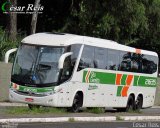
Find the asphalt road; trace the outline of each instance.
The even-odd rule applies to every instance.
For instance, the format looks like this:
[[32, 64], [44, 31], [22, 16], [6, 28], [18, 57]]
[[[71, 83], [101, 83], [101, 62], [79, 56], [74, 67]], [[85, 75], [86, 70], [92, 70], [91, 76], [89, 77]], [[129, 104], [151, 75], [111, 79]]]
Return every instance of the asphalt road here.
[[24, 124], [26, 123], [20, 124], [6, 124], [0, 125], [0, 128], [142, 128], [140, 127], [145, 128], [160, 128], [160, 122], [102, 122], [104, 123], [96, 122], [69, 122], [65, 123], [30, 123]]

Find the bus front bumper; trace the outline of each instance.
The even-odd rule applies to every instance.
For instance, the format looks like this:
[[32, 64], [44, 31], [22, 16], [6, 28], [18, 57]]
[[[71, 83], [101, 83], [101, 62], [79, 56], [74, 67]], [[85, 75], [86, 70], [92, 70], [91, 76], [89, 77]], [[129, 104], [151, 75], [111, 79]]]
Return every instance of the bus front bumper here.
[[57, 106], [57, 103], [58, 95], [54, 94], [46, 96], [32, 96], [19, 94], [13, 90], [11, 89], [9, 89], [9, 100], [13, 102], [19, 102], [21, 103], [32, 104], [46, 106]]

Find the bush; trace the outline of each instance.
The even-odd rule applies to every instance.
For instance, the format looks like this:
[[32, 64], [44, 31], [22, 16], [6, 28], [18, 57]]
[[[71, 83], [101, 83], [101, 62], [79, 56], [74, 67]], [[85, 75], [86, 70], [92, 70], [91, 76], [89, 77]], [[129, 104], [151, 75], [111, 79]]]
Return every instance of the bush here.
[[[4, 57], [6, 52], [10, 49], [18, 47], [18, 44], [22, 38], [22, 36], [18, 35], [17, 38], [17, 39], [18, 40], [14, 41], [9, 40], [8, 36], [6, 31], [1, 28], [3, 27], [0, 27], [0, 61], [4, 61]], [[13, 62], [13, 55], [11, 55], [10, 61]]]

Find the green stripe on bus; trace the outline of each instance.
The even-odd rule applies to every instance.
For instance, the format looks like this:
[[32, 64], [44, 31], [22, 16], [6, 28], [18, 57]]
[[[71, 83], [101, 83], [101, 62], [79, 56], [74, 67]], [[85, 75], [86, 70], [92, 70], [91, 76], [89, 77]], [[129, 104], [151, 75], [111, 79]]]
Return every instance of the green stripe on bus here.
[[134, 78], [134, 86], [138, 86], [138, 78], [140, 77], [135, 75]]
[[84, 71], [83, 74], [83, 82], [86, 82], [85, 78], [88, 71]]
[[157, 83], [157, 78], [151, 77], [140, 76], [138, 83], [138, 86], [149, 87], [156, 87]]
[[118, 86], [117, 92], [117, 96], [121, 96], [121, 93], [123, 86]]
[[[100, 72], [91, 71], [87, 78], [89, 78], [89, 83], [107, 84], [115, 85], [116, 79], [116, 73], [112, 73]], [[141, 76], [135, 75], [133, 81], [134, 79], [133, 84], [133, 86], [151, 87], [156, 87], [157, 83], [157, 78], [155, 77], [151, 77]], [[121, 74], [123, 75], [121, 81], [121, 85], [126, 85], [127, 74]], [[86, 76], [88, 71], [85, 70], [83, 73], [83, 82], [86, 83]]]
[[19, 89], [19, 91], [28, 92], [28, 91], [38, 93], [42, 93], [47, 92], [54, 91], [54, 90], [53, 86], [52, 88], [36, 88], [30, 87], [20, 86]]
[[17, 90], [24, 92], [28, 92], [41, 93], [54, 91], [54, 87], [49, 87], [41, 88], [33, 87], [29, 87], [20, 85], [16, 85], [18, 86]]
[[121, 81], [121, 85], [126, 85], [126, 81], [127, 75], [123, 74]]
[[[116, 74], [110, 73], [98, 72], [94, 72], [92, 70], [89, 76], [89, 83], [93, 83], [106, 84], [115, 84]], [[86, 82], [85, 77], [86, 79], [86, 75], [88, 71], [84, 71], [83, 74], [83, 82]]]

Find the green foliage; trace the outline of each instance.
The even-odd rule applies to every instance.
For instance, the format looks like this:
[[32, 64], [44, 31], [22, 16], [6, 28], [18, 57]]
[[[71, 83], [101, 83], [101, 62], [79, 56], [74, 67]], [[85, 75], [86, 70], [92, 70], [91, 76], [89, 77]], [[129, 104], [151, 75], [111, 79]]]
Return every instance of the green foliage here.
[[61, 32], [65, 32], [74, 33], [82, 35], [92, 36], [97, 37], [114, 40], [120, 43], [148, 50], [155, 51], [160, 55], [160, 35], [159, 37], [160, 31], [160, 1], [158, 0], [96, 0], [92, 1], [84, 0], [72, 0], [72, 3], [70, 9], [70, 15], [66, 21], [66, 23], [62, 29], [60, 29]]
[[122, 117], [118, 116], [116, 116], [116, 121], [124, 121], [124, 119]]
[[105, 108], [95, 107], [91, 108], [89, 108], [88, 107], [87, 112], [97, 114], [104, 113], [105, 112]]
[[[7, 34], [2, 28], [1, 26], [0, 28], [0, 61], [4, 61], [4, 57], [7, 50], [8, 51], [10, 49], [18, 47], [19, 46], [17, 46], [21, 38], [20, 35], [15, 42], [9, 40]], [[13, 57], [12, 56], [11, 61], [13, 61]]]
[[69, 120], [67, 121], [71, 122], [75, 122], [75, 119], [73, 118], [69, 118]]
[[[117, 41], [119, 43], [135, 47], [153, 51], [157, 52], [160, 57], [160, 35], [159, 37], [160, 31], [160, 0], [67, 0], [69, 1], [63, 0], [55, 0], [53, 1], [41, 1], [41, 3], [45, 8], [44, 13], [38, 16], [37, 28], [37, 32], [41, 31], [55, 31], [82, 35], [91, 36]], [[18, 40], [14, 43], [8, 40], [5, 32], [0, 28], [0, 51], [1, 49], [0, 57], [1, 61], [3, 55], [4, 57], [4, 52], [10, 48], [16, 47]], [[26, 31], [30, 28], [30, 20], [28, 14], [18, 18], [18, 29]], [[26, 0], [22, 2], [18, 1], [18, 4], [27, 4]], [[21, 21], [25, 18], [26, 23]], [[0, 19], [3, 20], [3, 18]]]

